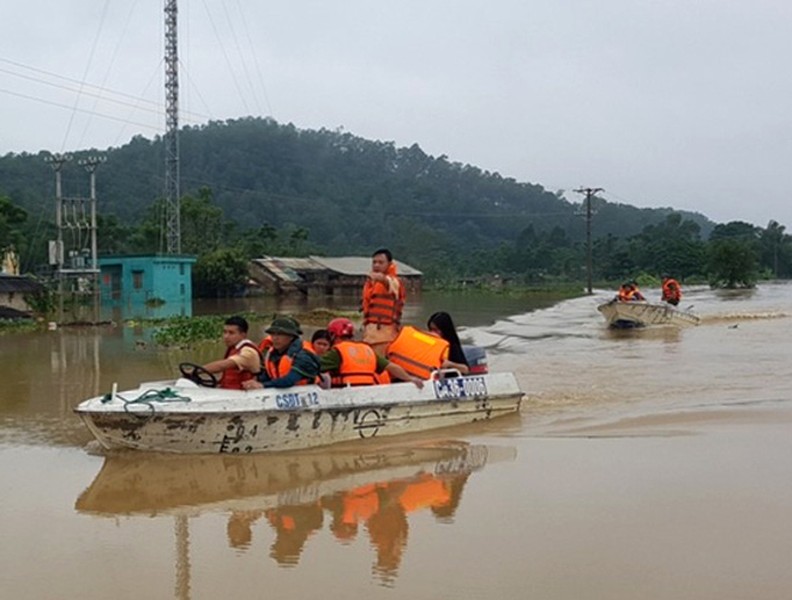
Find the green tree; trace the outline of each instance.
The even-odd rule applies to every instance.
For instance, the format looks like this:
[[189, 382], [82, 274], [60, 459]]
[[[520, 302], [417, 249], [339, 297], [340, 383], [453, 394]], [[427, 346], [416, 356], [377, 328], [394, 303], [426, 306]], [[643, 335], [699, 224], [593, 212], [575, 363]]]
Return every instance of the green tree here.
[[785, 227], [772, 219], [766, 228], [759, 233], [759, 260], [761, 268], [766, 269], [776, 278], [792, 276], [792, 237], [785, 233]]
[[12, 246], [19, 247], [24, 235], [23, 226], [26, 222], [28, 217], [27, 211], [16, 205], [7, 196], [0, 196], [0, 250]]
[[202, 254], [197, 260], [193, 267], [193, 281], [194, 295], [200, 297], [216, 297], [231, 296], [240, 292], [246, 282], [248, 274], [247, 260], [238, 249], [228, 248], [221, 248], [210, 252]]

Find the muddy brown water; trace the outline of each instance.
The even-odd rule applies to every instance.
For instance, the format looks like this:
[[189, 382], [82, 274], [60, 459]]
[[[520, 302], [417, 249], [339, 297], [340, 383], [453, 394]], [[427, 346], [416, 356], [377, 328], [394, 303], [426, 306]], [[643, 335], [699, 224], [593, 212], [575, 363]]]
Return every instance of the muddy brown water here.
[[[604, 598], [792, 598], [792, 405], [790, 401], [792, 313], [792, 284], [767, 284], [745, 293], [690, 289], [682, 304], [703, 317], [698, 328], [608, 332], [595, 308], [609, 293], [532, 307], [520, 300], [434, 295], [410, 306], [410, 319], [419, 323], [433, 310], [446, 309], [457, 316], [465, 340], [486, 346], [492, 370], [514, 370], [527, 394], [519, 416], [409, 437], [276, 455], [177, 457], [135, 453], [101, 454], [71, 410], [81, 399], [144, 380], [168, 378], [181, 360], [205, 360], [221, 349], [219, 345], [190, 352], [156, 350], [143, 331], [130, 326], [0, 336], [0, 597], [12, 599], [187, 598]], [[198, 306], [196, 312], [230, 307]]]

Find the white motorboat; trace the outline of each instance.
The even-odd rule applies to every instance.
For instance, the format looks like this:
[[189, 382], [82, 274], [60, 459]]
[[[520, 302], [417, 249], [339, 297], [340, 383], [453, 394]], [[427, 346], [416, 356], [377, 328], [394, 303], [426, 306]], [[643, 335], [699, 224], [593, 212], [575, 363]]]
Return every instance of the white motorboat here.
[[618, 328], [624, 328], [641, 327], [651, 325], [668, 325], [680, 327], [698, 325], [700, 321], [700, 317], [688, 311], [679, 310], [666, 303], [652, 303], [641, 301], [625, 302], [614, 299], [598, 306], [598, 310], [603, 314], [609, 327]]
[[490, 419], [518, 411], [523, 394], [513, 374], [501, 373], [461, 376], [455, 371], [426, 382], [422, 390], [410, 383], [326, 389], [313, 385], [281, 389], [229, 390], [205, 387], [185, 377], [175, 381], [143, 383], [138, 388], [88, 399], [74, 409], [104, 449], [122, 448], [173, 453], [252, 453], [299, 449], [378, 436], [389, 436]]

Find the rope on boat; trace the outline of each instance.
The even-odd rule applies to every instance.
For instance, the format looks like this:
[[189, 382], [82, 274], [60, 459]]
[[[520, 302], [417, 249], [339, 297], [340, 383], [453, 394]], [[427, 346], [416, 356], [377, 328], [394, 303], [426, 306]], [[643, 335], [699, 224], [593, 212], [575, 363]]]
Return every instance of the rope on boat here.
[[[156, 411], [153, 403], [190, 402], [192, 398], [180, 395], [169, 387], [162, 390], [148, 390], [132, 400], [115, 393], [115, 397], [121, 400], [124, 404], [124, 410], [129, 413], [144, 418], [153, 415]], [[142, 414], [137, 411], [131, 411], [129, 405], [143, 405], [148, 408], [147, 412]], [[113, 397], [113, 393], [108, 393], [103, 396], [101, 402], [106, 403], [112, 401]]]

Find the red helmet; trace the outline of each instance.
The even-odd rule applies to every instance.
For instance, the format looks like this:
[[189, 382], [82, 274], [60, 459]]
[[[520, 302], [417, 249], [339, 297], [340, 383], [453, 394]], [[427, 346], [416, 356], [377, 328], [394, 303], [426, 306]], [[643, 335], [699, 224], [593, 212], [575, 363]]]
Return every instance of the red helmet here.
[[354, 334], [355, 329], [354, 325], [348, 318], [334, 318], [327, 326], [327, 330], [333, 339], [351, 338]]

